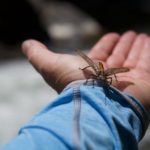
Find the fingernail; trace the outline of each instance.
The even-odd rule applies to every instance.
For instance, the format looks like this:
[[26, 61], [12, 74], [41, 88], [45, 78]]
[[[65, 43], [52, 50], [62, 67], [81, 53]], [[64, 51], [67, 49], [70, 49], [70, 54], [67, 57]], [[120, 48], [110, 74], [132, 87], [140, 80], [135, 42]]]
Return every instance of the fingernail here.
[[22, 47], [23, 49], [27, 49], [32, 45], [32, 41], [31, 40], [27, 40], [22, 43]]
[[25, 52], [32, 44], [31, 40], [27, 40], [23, 42], [22, 45], [22, 50], [25, 54]]

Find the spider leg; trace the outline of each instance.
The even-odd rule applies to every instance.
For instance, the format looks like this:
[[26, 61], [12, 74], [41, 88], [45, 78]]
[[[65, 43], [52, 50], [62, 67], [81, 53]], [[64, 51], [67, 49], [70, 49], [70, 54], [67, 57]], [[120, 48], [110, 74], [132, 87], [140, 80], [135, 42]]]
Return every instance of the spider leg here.
[[[93, 74], [89, 75], [89, 76], [86, 80], [84, 84], [88, 84], [87, 83], [90, 78], [95, 79], [97, 79], [97, 76]], [[84, 70], [92, 66], [87, 66], [83, 68], [79, 68], [80, 70]], [[94, 86], [94, 79], [93, 81], [93, 88]]]
[[88, 82], [89, 78], [87, 78], [84, 84], [85, 86]]
[[97, 79], [97, 76], [95, 74], [91, 74], [89, 77], [93, 79]]
[[107, 79], [106, 80], [108, 85], [111, 85], [112, 83], [112, 77], [107, 77]]
[[[92, 79], [98, 79], [97, 78], [97, 76], [93, 74], [92, 74], [88, 77], [90, 78], [87, 78], [85, 83], [83, 84], [87, 84], [88, 80], [92, 78]], [[94, 80], [93, 80], [92, 84], [93, 83], [92, 86], [93, 84], [93, 88], [94, 86]]]
[[84, 70], [92, 66], [87, 66], [83, 68], [79, 68], [80, 70]]
[[[92, 74], [89, 76], [93, 78], [92, 79], [98, 79], [97, 78], [97, 76], [93, 74]], [[94, 87], [94, 80], [93, 80], [92, 84], [93, 82], [92, 86], [93, 84], [93, 89]]]
[[114, 75], [116, 82], [118, 82], [116, 74], [114, 74]]

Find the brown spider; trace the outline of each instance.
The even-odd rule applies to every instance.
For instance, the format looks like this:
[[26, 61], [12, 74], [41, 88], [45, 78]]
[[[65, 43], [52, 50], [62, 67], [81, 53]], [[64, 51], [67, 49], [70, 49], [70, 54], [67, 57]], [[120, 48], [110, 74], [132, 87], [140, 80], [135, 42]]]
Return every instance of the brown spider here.
[[99, 81], [103, 81], [102, 82], [107, 84], [108, 85], [112, 84], [112, 76], [113, 74], [117, 82], [117, 79], [116, 74], [124, 72], [128, 72], [129, 70], [130, 69], [125, 67], [117, 68], [109, 68], [105, 70], [103, 65], [102, 62], [95, 63], [95, 62], [82, 52], [80, 50], [76, 50], [77, 53], [87, 62], [89, 66], [83, 67], [85, 68], [81, 68], [79, 69], [84, 70], [90, 67], [92, 68], [95, 74], [91, 74], [91, 77]]

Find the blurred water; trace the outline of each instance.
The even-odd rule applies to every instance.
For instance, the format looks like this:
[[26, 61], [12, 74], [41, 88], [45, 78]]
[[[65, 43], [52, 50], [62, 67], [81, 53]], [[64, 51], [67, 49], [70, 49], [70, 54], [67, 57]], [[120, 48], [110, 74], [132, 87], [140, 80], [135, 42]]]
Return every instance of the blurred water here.
[[48, 103], [57, 96], [56, 92], [45, 83], [42, 78], [32, 67], [27, 61], [23, 60], [13, 60], [15, 61], [11, 61], [0, 64], [0, 144], [6, 143], [7, 142], [16, 135], [20, 127], [29, 120], [30, 120], [32, 116], [40, 110]]

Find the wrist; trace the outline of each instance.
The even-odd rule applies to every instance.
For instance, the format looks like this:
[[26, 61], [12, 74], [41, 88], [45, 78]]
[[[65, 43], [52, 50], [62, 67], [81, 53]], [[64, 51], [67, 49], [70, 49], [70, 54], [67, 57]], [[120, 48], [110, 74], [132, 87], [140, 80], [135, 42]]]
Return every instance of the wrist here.
[[58, 76], [58, 77], [55, 83], [55, 87], [54, 87], [57, 92], [59, 93], [69, 84], [74, 81], [81, 80], [86, 80], [90, 78], [91, 73], [89, 70], [87, 74], [87, 71], [86, 73], [78, 69], [75, 71], [73, 70], [69, 72], [64, 73]]

